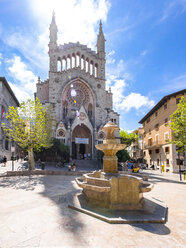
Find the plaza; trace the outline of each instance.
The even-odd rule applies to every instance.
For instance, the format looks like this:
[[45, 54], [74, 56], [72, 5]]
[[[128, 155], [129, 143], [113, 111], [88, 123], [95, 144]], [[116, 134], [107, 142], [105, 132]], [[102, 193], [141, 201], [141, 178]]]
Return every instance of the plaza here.
[[182, 248], [186, 247], [186, 208], [186, 193], [185, 191], [186, 183], [183, 179], [180, 183], [178, 174], [164, 173], [160, 174], [159, 171], [146, 170], [143, 172], [149, 176], [149, 181], [154, 183], [154, 189], [147, 194], [167, 204], [168, 208], [168, 218], [166, 224], [110, 224], [82, 213], [73, 210], [68, 207], [68, 195], [73, 195], [81, 190], [74, 181], [76, 176], [72, 174], [68, 176], [59, 175], [51, 176], [3, 177], [0, 178], [0, 195], [1, 199], [0, 214], [0, 225], [1, 229], [0, 240], [0, 247], [91, 247], [119, 247], [130, 248], [137, 247], [141, 248], [152, 247], [166, 247], [173, 248], [177, 247]]

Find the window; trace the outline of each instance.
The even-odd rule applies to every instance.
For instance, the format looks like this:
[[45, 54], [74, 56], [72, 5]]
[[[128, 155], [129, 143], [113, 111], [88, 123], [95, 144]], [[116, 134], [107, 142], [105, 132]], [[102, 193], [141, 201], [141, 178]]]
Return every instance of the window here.
[[146, 132], [144, 132], [143, 136], [146, 137]]
[[164, 122], [167, 123], [168, 122], [168, 118], [165, 118]]
[[165, 103], [164, 106], [164, 110], [167, 109], [167, 103]]
[[148, 141], [148, 146], [152, 146], [152, 138], [149, 138]]
[[166, 159], [166, 165], [169, 165], [169, 159]]
[[152, 150], [149, 150], [149, 154], [152, 154]]
[[144, 151], [143, 155], [146, 156], [146, 152]]
[[183, 160], [179, 159], [176, 159], [177, 165], [180, 165], [178, 164], [183, 165]]
[[148, 118], [147, 121], [148, 124], [150, 122], [150, 118]]
[[158, 116], [158, 112], [155, 112], [155, 117], [157, 117]]
[[149, 135], [151, 135], [151, 129], [149, 129]]
[[167, 142], [169, 139], [169, 133], [167, 132], [165, 133], [164, 134], [164, 140]]
[[179, 104], [180, 100], [180, 98], [177, 98], [176, 100], [176, 104]]
[[169, 147], [165, 147], [165, 153], [169, 153]]
[[158, 122], [155, 126], [155, 130], [158, 131], [159, 130], [159, 126]]
[[155, 137], [155, 141], [156, 145], [159, 144], [159, 135], [156, 135]]
[[159, 153], [159, 149], [156, 149], [155, 152], [158, 153]]
[[88, 107], [88, 114], [89, 118], [92, 118], [92, 110], [93, 108], [91, 102]]

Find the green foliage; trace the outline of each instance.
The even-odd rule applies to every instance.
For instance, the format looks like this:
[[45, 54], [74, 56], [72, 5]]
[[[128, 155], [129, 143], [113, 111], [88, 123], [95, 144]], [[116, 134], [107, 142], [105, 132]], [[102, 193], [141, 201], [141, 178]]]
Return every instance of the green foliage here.
[[[51, 108], [46, 109], [43, 107], [38, 98], [34, 101], [30, 100], [30, 99], [26, 102], [22, 102], [19, 107], [10, 106], [8, 112], [6, 116], [7, 121], [4, 123], [2, 125], [3, 130], [8, 137], [18, 143], [19, 146], [24, 149], [33, 154], [33, 150], [38, 151], [44, 147], [49, 147], [53, 144], [51, 143], [52, 125], [52, 119], [50, 114]], [[32, 157], [34, 156], [29, 156]]]
[[120, 132], [121, 142], [122, 144], [126, 144], [128, 148], [128, 146], [129, 146], [138, 139], [138, 136], [134, 133], [127, 133], [126, 131], [122, 130]]
[[42, 161], [58, 162], [59, 161], [69, 162], [70, 154], [69, 146], [67, 146], [63, 143], [61, 143], [59, 139], [53, 138], [52, 141], [52, 146], [50, 148], [46, 149], [42, 149], [42, 151], [36, 154], [38, 160], [39, 157]]
[[173, 138], [172, 143], [176, 144], [180, 149], [179, 151], [182, 152], [184, 152], [186, 147], [186, 101], [183, 96], [182, 96], [178, 105], [178, 107], [177, 109], [170, 117], [171, 122], [170, 125], [169, 125], [172, 131]]
[[116, 153], [117, 158], [118, 156], [118, 161], [121, 162], [126, 162], [126, 161], [131, 159], [127, 150], [124, 149], [119, 151]]

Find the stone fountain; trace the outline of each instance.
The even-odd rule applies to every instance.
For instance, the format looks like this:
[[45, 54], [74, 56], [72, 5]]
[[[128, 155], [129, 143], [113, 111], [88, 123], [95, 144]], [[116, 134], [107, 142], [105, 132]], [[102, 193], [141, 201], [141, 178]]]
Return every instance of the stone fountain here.
[[123, 175], [118, 173], [118, 160], [116, 155], [117, 151], [124, 149], [127, 146], [124, 144], [120, 144], [120, 140], [115, 138], [114, 135], [115, 131], [120, 129], [119, 127], [110, 121], [101, 129], [106, 133], [106, 138], [103, 142], [103, 144], [96, 145], [96, 149], [104, 151], [103, 164], [103, 171], [95, 171], [92, 173], [85, 174], [82, 178], [77, 178], [76, 181], [79, 186], [83, 189], [83, 193], [87, 201], [95, 205], [105, 207], [111, 209], [128, 209], [132, 210], [137, 209], [141, 209], [143, 206], [143, 193], [151, 191], [153, 185], [148, 182], [144, 182], [143, 179], [135, 176], [123, 174]]
[[125, 148], [126, 144], [120, 144], [120, 140], [115, 138], [114, 135], [115, 131], [120, 128], [112, 122], [109, 121], [102, 129], [106, 133], [106, 138], [103, 142], [103, 144], [96, 145], [96, 148], [104, 152], [103, 163], [103, 170], [96, 171], [85, 174], [81, 177], [76, 179], [78, 186], [83, 189], [81, 194], [78, 193], [74, 196], [70, 194], [68, 198], [69, 203], [68, 206], [73, 209], [103, 220], [110, 223], [166, 223], [167, 207], [162, 203], [155, 199], [147, 199], [143, 197], [143, 193], [152, 191], [153, 184], [143, 180], [143, 177], [135, 176], [132, 174], [122, 174], [118, 172], [117, 159], [116, 152]]

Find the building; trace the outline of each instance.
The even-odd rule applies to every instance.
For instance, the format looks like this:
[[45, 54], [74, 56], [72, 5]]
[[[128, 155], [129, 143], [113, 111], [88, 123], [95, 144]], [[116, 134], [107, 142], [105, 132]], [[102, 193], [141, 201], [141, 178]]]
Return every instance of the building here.
[[[186, 89], [182, 90], [166, 96], [161, 99], [139, 122], [143, 125], [144, 132], [143, 135], [143, 152], [144, 152], [143, 156], [146, 160], [149, 165], [153, 165], [158, 169], [162, 164], [165, 165], [165, 169], [174, 172], [179, 172], [179, 162], [178, 155], [176, 151], [176, 145], [169, 142], [172, 140], [172, 132], [168, 125], [170, 122], [170, 115], [177, 109], [177, 105], [179, 101], [183, 95], [186, 100]], [[183, 167], [183, 155], [181, 158], [182, 169]]]
[[102, 28], [102, 24], [100, 21], [99, 32], [97, 39], [97, 51], [93, 51], [85, 45], [78, 43], [70, 43], [62, 45], [57, 45], [57, 34], [58, 30], [55, 20], [55, 16], [53, 13], [52, 21], [49, 28], [50, 32], [49, 49], [49, 77], [45, 82], [38, 79], [36, 96], [40, 99], [41, 103], [45, 106], [52, 103], [53, 109], [53, 115], [56, 122], [54, 129], [54, 137], [55, 137], [70, 146], [70, 153], [73, 158], [82, 158], [83, 156], [96, 159], [96, 153], [95, 144], [102, 141], [104, 137], [104, 133], [100, 130], [107, 121], [111, 120], [119, 126], [119, 114], [114, 112], [112, 104], [112, 96], [111, 89], [108, 91], [105, 90], [105, 62], [105, 40]]
[[[19, 107], [19, 103], [12, 90], [9, 85], [7, 81], [4, 77], [0, 77], [0, 109], [1, 113], [0, 120], [0, 126], [2, 122], [5, 122], [6, 124], [6, 120], [5, 116], [8, 111], [9, 106]], [[6, 156], [9, 160], [11, 156], [11, 142], [8, 140], [3, 132], [2, 128], [0, 128], [0, 156], [2, 156], [6, 155]]]
[[143, 131], [144, 133], [143, 128], [139, 128], [136, 130], [132, 132], [135, 133], [138, 137], [138, 139], [127, 148], [129, 149], [127, 149], [131, 158], [136, 161], [140, 163], [144, 162], [143, 161]]

